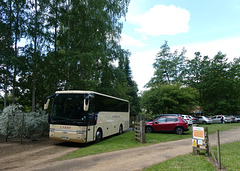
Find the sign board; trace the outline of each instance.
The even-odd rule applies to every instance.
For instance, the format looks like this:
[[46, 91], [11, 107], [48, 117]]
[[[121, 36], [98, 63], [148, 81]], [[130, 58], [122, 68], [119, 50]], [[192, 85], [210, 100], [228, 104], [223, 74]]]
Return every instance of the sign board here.
[[198, 145], [203, 145], [203, 141], [202, 140], [198, 140], [198, 144], [197, 142]]
[[192, 139], [192, 145], [193, 147], [197, 147], [197, 140], [196, 139]]
[[204, 132], [204, 127], [193, 127], [193, 138], [196, 139], [204, 140], [205, 139]]

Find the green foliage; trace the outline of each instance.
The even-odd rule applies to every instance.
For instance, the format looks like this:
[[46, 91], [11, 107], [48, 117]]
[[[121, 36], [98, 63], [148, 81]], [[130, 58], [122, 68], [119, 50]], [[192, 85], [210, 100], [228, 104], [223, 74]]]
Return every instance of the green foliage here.
[[[176, 51], [172, 53], [166, 41], [161, 47], [160, 51], [157, 55], [156, 61], [153, 65], [155, 69], [154, 76], [146, 86], [151, 89], [143, 93], [142, 106], [146, 109], [148, 114], [165, 113], [176, 113], [180, 112], [189, 113], [193, 106], [191, 105], [201, 106], [203, 114], [214, 115], [218, 114], [231, 115], [238, 114], [240, 111], [240, 92], [239, 88], [240, 84], [240, 58], [235, 58], [234, 61], [229, 63], [226, 55], [220, 52], [211, 59], [207, 56], [202, 57], [200, 52], [196, 52], [194, 58], [190, 60], [186, 60], [184, 55], [185, 51], [184, 48], [180, 54]], [[188, 90], [188, 95], [182, 91], [176, 91], [176, 89], [168, 87], [168, 90], [164, 90], [167, 84], [171, 85], [176, 83], [183, 85], [183, 87], [191, 89], [190, 86], [195, 90], [192, 92]], [[190, 93], [194, 93], [191, 96]], [[185, 96], [186, 94], [186, 98], [182, 98]]]
[[240, 110], [239, 105], [240, 99], [239, 88], [239, 62], [236, 58], [234, 63], [228, 63], [226, 55], [225, 55], [220, 52], [211, 60], [206, 56], [202, 58], [199, 52], [194, 54], [197, 56], [193, 59], [188, 61], [188, 66], [185, 71], [187, 80], [185, 81], [188, 85], [197, 89], [199, 93], [200, 104], [203, 110], [203, 112], [211, 115], [220, 114], [237, 114]]
[[[48, 132], [49, 125], [48, 122], [47, 118], [48, 118], [46, 113], [40, 109], [36, 112], [25, 113], [21, 110], [23, 106], [19, 105], [11, 105], [6, 108], [5, 107], [3, 111], [0, 115], [0, 134], [5, 136], [7, 137], [11, 136], [12, 137], [19, 137], [21, 133], [22, 125], [23, 127], [23, 135], [25, 138], [29, 138], [33, 135], [36, 134], [41, 135], [47, 132]], [[24, 115], [24, 122], [22, 122], [23, 120], [23, 113]]]
[[157, 53], [156, 58], [157, 56], [156, 61], [153, 65], [153, 66], [155, 69], [154, 76], [147, 85], [149, 87], [155, 86], [153, 85], [156, 84], [172, 84], [180, 82], [183, 80], [183, 71], [185, 59], [184, 53], [185, 55], [186, 50], [184, 48], [180, 54], [179, 55], [177, 50], [176, 50], [172, 53], [169, 46], [168, 45], [166, 40], [164, 44], [164, 45], [161, 46], [161, 50]]
[[[122, 26], [121, 19], [126, 15], [130, 0], [91, 0], [79, 1], [75, 0], [67, 1], [60, 0], [44, 1], [37, 0], [33, 1], [13, 0], [11, 1], [1, 0], [0, 13], [5, 17], [0, 18], [0, 25], [3, 29], [0, 34], [0, 60], [1, 64], [0, 87], [5, 93], [4, 102], [5, 107], [10, 103], [7, 97], [9, 93], [9, 88], [13, 89], [12, 103], [17, 102], [24, 105], [25, 111], [30, 110], [34, 111], [37, 103], [43, 105], [44, 100], [48, 95], [52, 94], [57, 90], [67, 90], [71, 89], [84, 90], [92, 90], [130, 100], [133, 107], [131, 113], [137, 113], [139, 109], [137, 94], [137, 85], [132, 79], [128, 59], [131, 53], [121, 48], [119, 43]], [[24, 37], [26, 45], [20, 49], [13, 49], [19, 39]], [[114, 65], [119, 61], [123, 62], [121, 66]]]
[[190, 87], [184, 87], [179, 84], [173, 85], [160, 85], [159, 83], [159, 85], [143, 93], [141, 103], [143, 107], [147, 110], [147, 113], [153, 113], [154, 115], [162, 113], [181, 113], [185, 114], [190, 113], [191, 109], [196, 105], [197, 99], [197, 91], [194, 89]]

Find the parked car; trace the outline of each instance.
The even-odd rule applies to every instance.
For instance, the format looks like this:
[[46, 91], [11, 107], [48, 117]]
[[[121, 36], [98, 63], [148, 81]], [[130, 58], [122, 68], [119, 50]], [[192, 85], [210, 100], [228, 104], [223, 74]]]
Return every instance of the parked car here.
[[188, 125], [192, 125], [193, 124], [192, 119], [192, 118], [187, 115], [182, 115], [182, 118], [189, 123], [188, 124]]
[[236, 123], [237, 121], [236, 122], [236, 117], [234, 116], [230, 116], [230, 119], [231, 123]]
[[190, 115], [189, 116], [192, 120], [192, 124], [196, 124], [197, 122], [197, 118]]
[[236, 122], [240, 123], [240, 115], [236, 115], [235, 118]]
[[149, 133], [156, 131], [161, 131], [174, 132], [179, 135], [183, 134], [184, 132], [189, 130], [188, 125], [188, 123], [180, 117], [176, 116], [164, 116], [150, 122], [146, 122], [145, 125], [146, 132]]
[[150, 122], [159, 118], [163, 116], [177, 116], [182, 117], [182, 115], [180, 114], [160, 114], [153, 117], [153, 118], [146, 121], [146, 122]]
[[214, 116], [212, 118], [212, 123], [221, 123], [221, 118], [224, 116], [218, 115]]
[[224, 115], [224, 122], [227, 123], [231, 123], [231, 117], [229, 116]]
[[197, 118], [197, 123], [202, 124], [211, 124], [212, 123], [212, 119], [205, 116], [199, 116], [195, 117]]
[[231, 121], [230, 117], [228, 117], [224, 115], [215, 115], [217, 116], [213, 116], [212, 119], [212, 123], [222, 123], [221, 120], [222, 116], [223, 118], [223, 123], [230, 123]]

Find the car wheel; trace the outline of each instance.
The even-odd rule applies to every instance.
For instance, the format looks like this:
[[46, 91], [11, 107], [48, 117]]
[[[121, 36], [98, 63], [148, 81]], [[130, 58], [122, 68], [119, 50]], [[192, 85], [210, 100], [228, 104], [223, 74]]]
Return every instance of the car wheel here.
[[184, 129], [182, 127], [179, 127], [175, 128], [175, 133], [179, 135], [183, 134], [184, 133]]
[[203, 121], [203, 124], [207, 124], [207, 122], [205, 121]]
[[152, 133], [153, 132], [153, 128], [149, 126], [147, 127], [146, 128], [145, 132], [148, 133]]
[[100, 129], [98, 129], [96, 133], [96, 140], [94, 141], [99, 142], [100, 142], [102, 138], [102, 130]]
[[122, 125], [120, 125], [119, 130], [119, 134], [122, 134], [123, 133], [123, 129]]

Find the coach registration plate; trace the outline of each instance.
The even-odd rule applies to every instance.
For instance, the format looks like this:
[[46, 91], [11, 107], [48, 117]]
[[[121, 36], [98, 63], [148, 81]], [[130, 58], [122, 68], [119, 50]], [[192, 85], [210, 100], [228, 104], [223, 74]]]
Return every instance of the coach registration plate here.
[[61, 139], [65, 140], [69, 140], [69, 137], [61, 137]]

